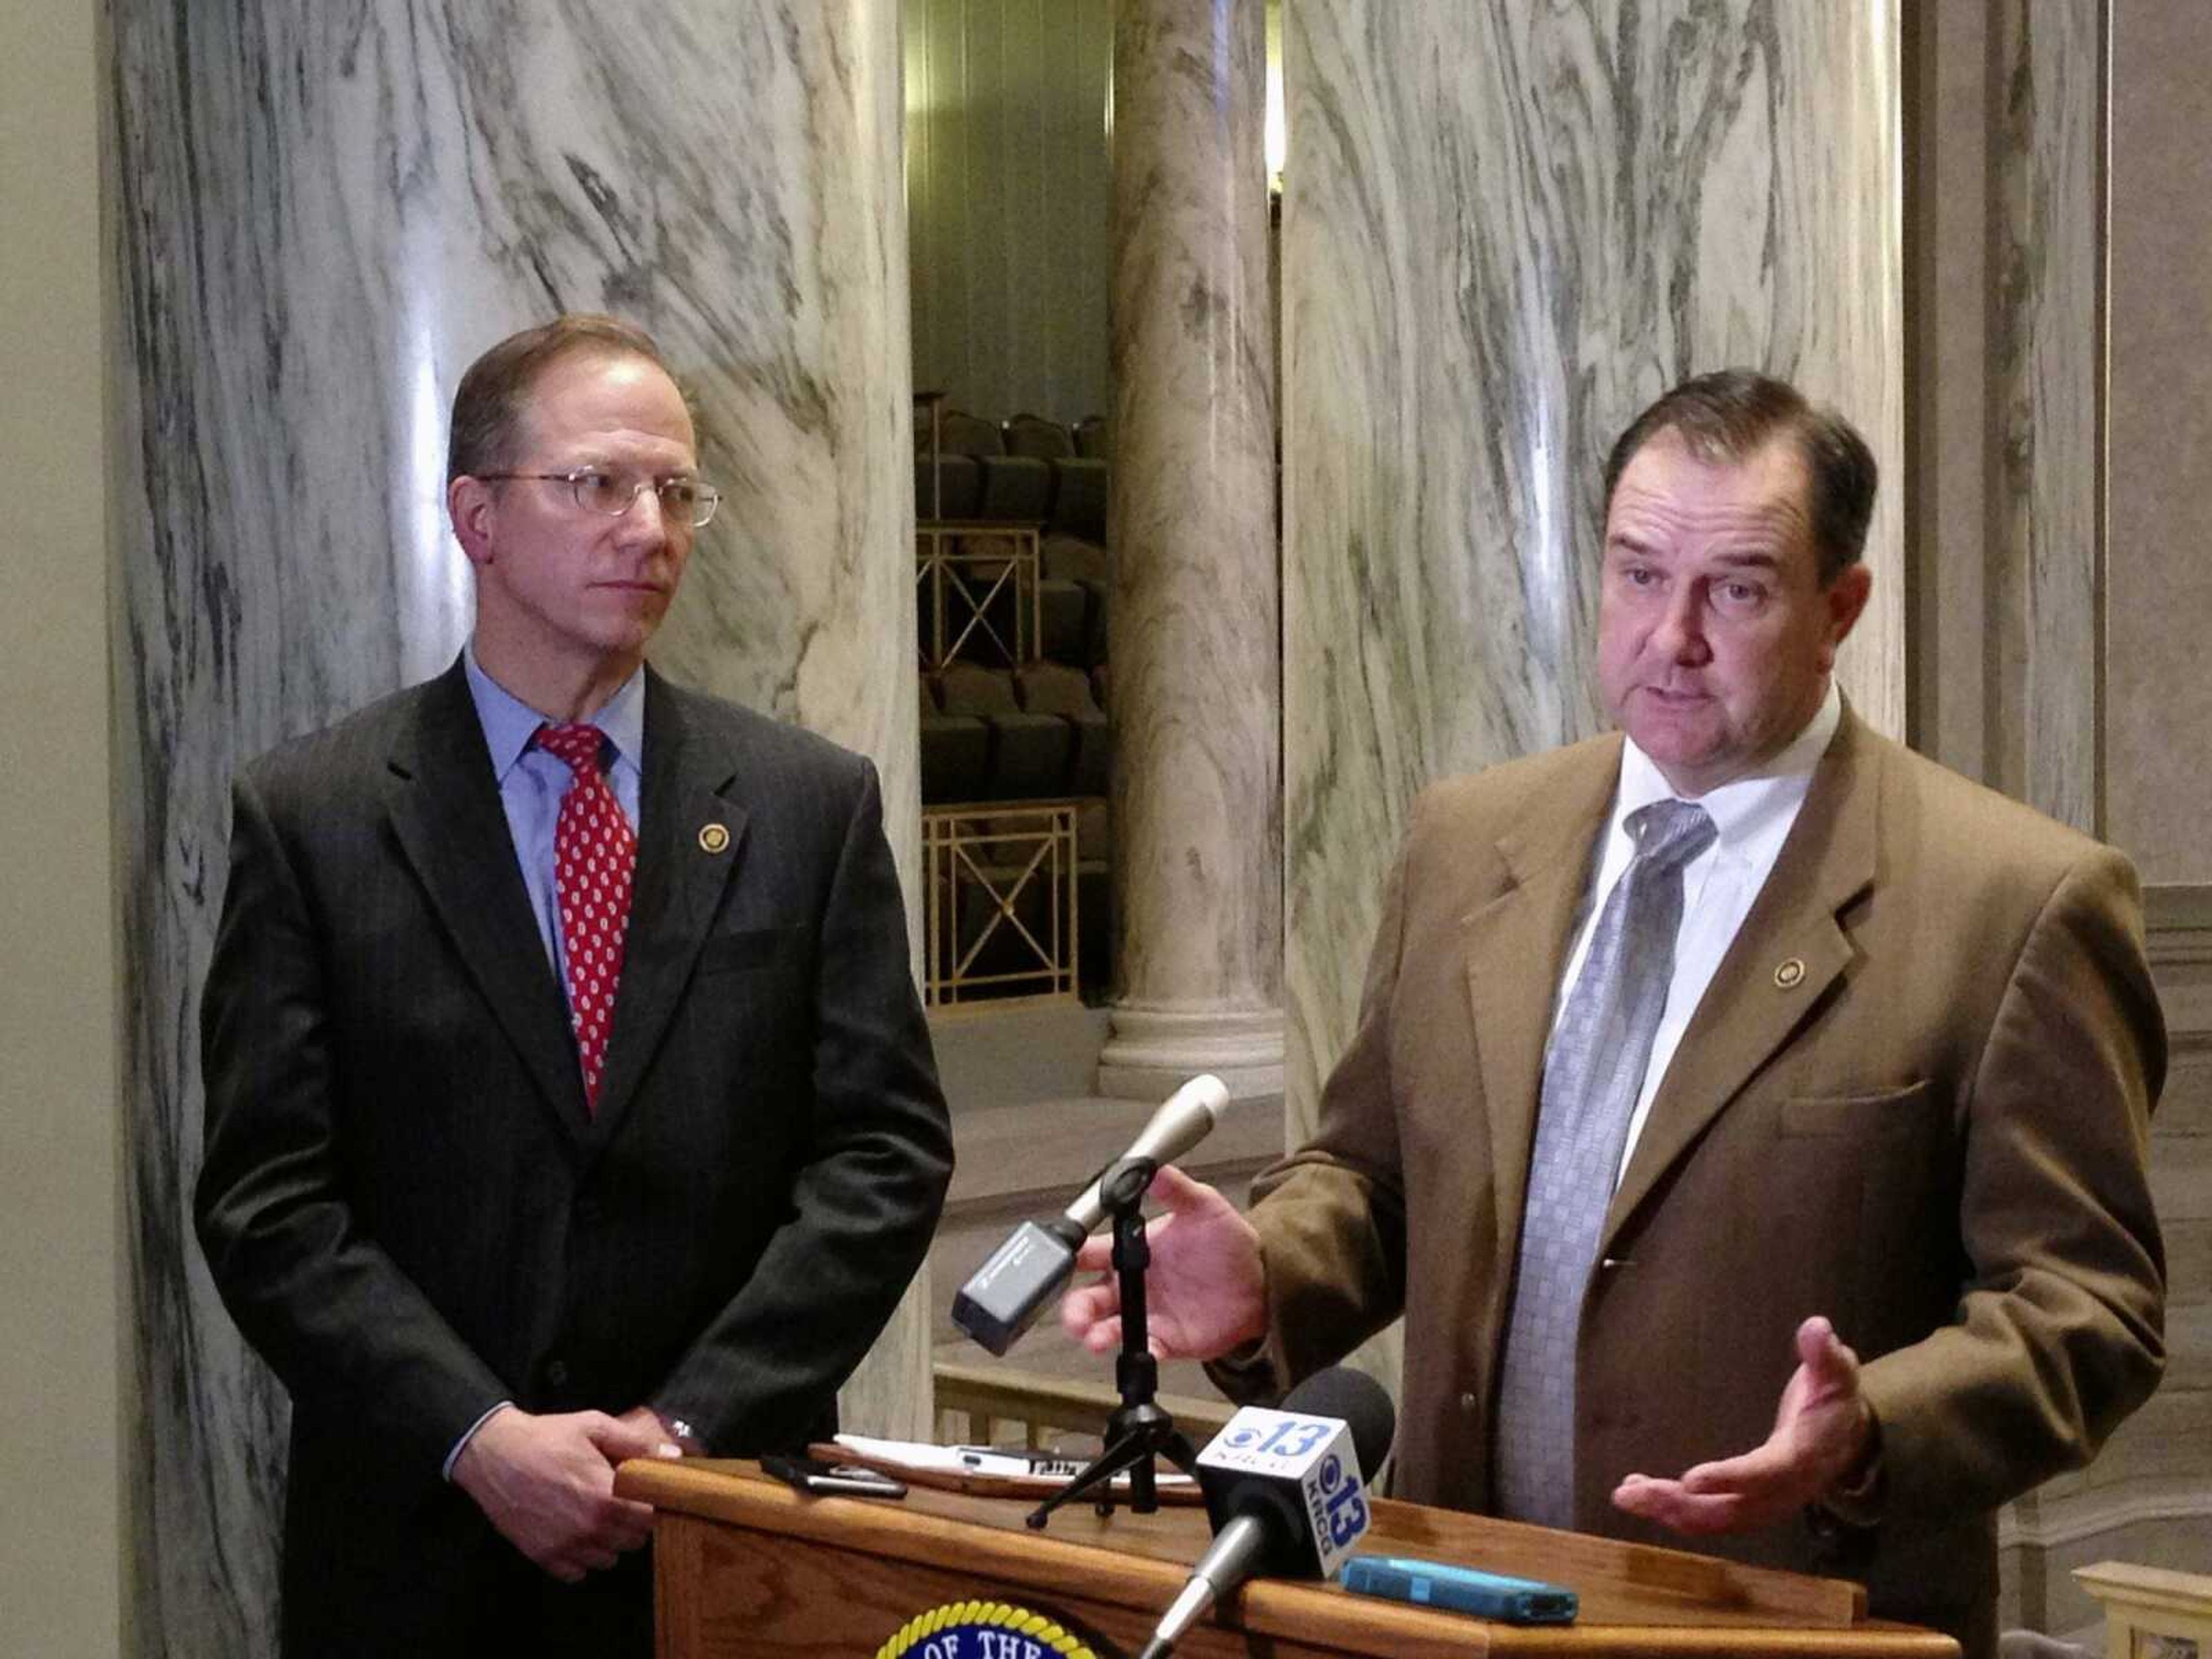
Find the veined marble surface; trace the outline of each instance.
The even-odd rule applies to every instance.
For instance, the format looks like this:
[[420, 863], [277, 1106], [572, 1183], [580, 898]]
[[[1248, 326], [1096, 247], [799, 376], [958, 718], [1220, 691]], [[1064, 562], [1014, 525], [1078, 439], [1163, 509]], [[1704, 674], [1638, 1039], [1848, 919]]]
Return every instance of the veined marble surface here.
[[[215, 1656], [270, 1653], [285, 1405], [219, 1306], [189, 1232], [189, 1191], [201, 1150], [195, 1009], [223, 882], [228, 776], [240, 760], [449, 663], [470, 626], [469, 580], [441, 509], [446, 412], [460, 369], [495, 338], [565, 307], [611, 310], [648, 327], [688, 378], [699, 406], [703, 465], [732, 498], [702, 540], [657, 657], [673, 675], [823, 731], [877, 757], [901, 869], [917, 865], [915, 677], [908, 672], [914, 625], [898, 12], [895, 0], [679, 0], [651, 15], [573, 3], [469, 12], [386, 0], [337, 9], [277, 3], [191, 9], [111, 0], [108, 157], [115, 285], [119, 828], [129, 973], [127, 1182], [140, 1415], [130, 1451], [141, 1651]], [[927, 1334], [916, 1297], [851, 1395], [851, 1417], [901, 1432], [920, 1425]]]
[[1882, 0], [1472, 5], [1462, 0], [1302, 0], [1285, 13], [1289, 153], [1284, 222], [1286, 1091], [1293, 1138], [1310, 1126], [1321, 1080], [1348, 1040], [1385, 878], [1411, 799], [1428, 782], [1600, 730], [1591, 669], [1602, 457], [1619, 430], [1653, 397], [1689, 374], [1737, 363], [1766, 368], [1842, 409], [1867, 434], [1887, 477], [1869, 548], [1876, 594], [1845, 654], [1842, 677], [1856, 705], [1886, 731], [1903, 730], [1898, 490], [1901, 424], [1896, 23]]
[[1997, 653], [2005, 690], [2018, 710], [2016, 752], [2000, 757], [2002, 786], [2039, 810], [2092, 834], [2100, 829], [2099, 607], [2103, 556], [2100, 187], [2103, 126], [2100, 6], [1996, 8], [2005, 103], [1998, 159], [2000, 270], [1994, 371], [2004, 505], [1993, 554]]
[[1217, 1068], [1235, 1091], [1272, 1093], [1279, 1086], [1279, 823], [1273, 429], [1273, 396], [1264, 148], [1265, 37], [1262, 9], [1237, 0], [1123, 0], [1116, 17], [1115, 67], [1116, 234], [1112, 328], [1117, 404], [1110, 509], [1115, 588], [1111, 617], [1116, 750], [1114, 846], [1119, 870], [1116, 1027], [1102, 1058], [1102, 1087], [1146, 1089]]

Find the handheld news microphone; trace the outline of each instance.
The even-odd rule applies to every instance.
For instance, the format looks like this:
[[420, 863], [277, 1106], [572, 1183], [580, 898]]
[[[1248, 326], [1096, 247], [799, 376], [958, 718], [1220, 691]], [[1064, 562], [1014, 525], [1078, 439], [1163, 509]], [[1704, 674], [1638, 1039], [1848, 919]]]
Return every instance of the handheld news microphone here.
[[[988, 1256], [957, 1293], [951, 1311], [955, 1324], [995, 1356], [1004, 1356], [1073, 1274], [1076, 1250], [1105, 1216], [1106, 1206], [1099, 1179], [1094, 1179], [1060, 1215], [1043, 1223], [1024, 1222]], [[1178, 1158], [1209, 1134], [1228, 1098], [1224, 1085], [1209, 1073], [1190, 1080], [1158, 1109], [1116, 1164], [1139, 1159], [1158, 1165]]]
[[1395, 1413], [1388, 1394], [1370, 1376], [1343, 1366], [1320, 1371], [1290, 1393], [1280, 1410], [1243, 1408], [1200, 1455], [1199, 1474], [1216, 1536], [1139, 1658], [1164, 1659], [1181, 1635], [1221, 1595], [1255, 1575], [1310, 1577], [1330, 1576], [1367, 1529], [1370, 1517], [1363, 1472], [1378, 1467], [1389, 1450]]

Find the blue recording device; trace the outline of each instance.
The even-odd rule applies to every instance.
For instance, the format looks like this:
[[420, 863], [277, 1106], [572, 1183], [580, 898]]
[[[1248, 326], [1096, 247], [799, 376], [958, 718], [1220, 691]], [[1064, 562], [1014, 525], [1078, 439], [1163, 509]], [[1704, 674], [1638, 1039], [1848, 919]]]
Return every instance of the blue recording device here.
[[1347, 1590], [1516, 1624], [1559, 1624], [1571, 1622], [1577, 1615], [1579, 1601], [1575, 1592], [1559, 1585], [1490, 1573], [1477, 1569], [1412, 1558], [1358, 1556], [1344, 1565], [1340, 1580]]

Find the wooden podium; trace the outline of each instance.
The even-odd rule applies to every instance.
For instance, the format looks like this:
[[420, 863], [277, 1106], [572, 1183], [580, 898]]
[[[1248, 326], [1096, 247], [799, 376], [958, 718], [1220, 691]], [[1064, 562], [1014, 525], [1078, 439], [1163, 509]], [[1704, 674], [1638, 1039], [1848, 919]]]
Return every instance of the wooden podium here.
[[[624, 1464], [616, 1491], [654, 1505], [658, 1648], [660, 1659], [734, 1659], [739, 1656], [873, 1656], [910, 1620], [942, 1605], [981, 1598], [1013, 1603], [1135, 1653], [1211, 1537], [1202, 1509], [1164, 1508], [1149, 1516], [1070, 1507], [1039, 1533], [1023, 1525], [1032, 1503], [915, 1487], [904, 1501], [803, 1497], [742, 1462], [698, 1461]], [[1957, 1656], [1955, 1643], [1929, 1632], [1865, 1620], [1860, 1586], [1378, 1499], [1364, 1550], [1456, 1561], [1569, 1585], [1580, 1594], [1581, 1618], [1569, 1626], [1510, 1626], [1346, 1593], [1333, 1584], [1257, 1580], [1182, 1638], [1176, 1652], [1191, 1659], [1361, 1655], [1420, 1656], [1474, 1654]]]

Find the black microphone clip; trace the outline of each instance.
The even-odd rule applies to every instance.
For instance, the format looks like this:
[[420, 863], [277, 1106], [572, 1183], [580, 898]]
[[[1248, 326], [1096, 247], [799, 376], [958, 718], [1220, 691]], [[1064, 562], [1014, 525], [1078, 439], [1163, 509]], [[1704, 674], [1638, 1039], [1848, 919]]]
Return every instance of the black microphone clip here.
[[1158, 1109], [1124, 1154], [1106, 1164], [1061, 1215], [1043, 1222], [1023, 1222], [963, 1284], [952, 1305], [954, 1324], [995, 1356], [1003, 1357], [1073, 1275], [1076, 1252], [1085, 1239], [1107, 1217], [1133, 1213], [1159, 1168], [1198, 1144], [1212, 1130], [1229, 1097], [1219, 1079], [1206, 1074], [1190, 1080]]

